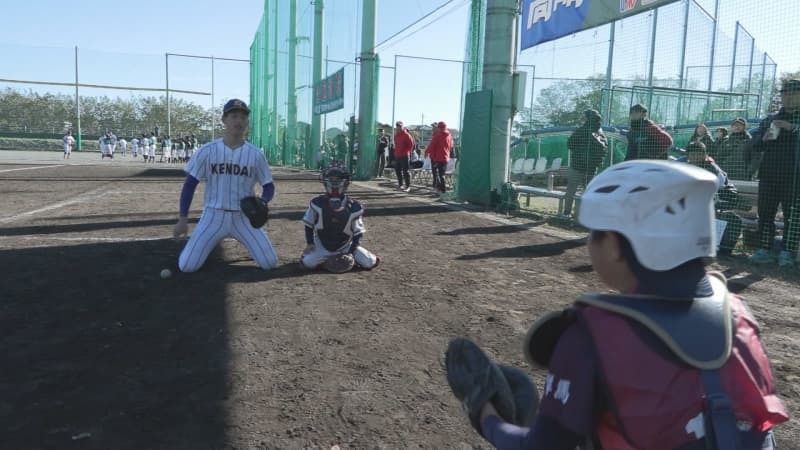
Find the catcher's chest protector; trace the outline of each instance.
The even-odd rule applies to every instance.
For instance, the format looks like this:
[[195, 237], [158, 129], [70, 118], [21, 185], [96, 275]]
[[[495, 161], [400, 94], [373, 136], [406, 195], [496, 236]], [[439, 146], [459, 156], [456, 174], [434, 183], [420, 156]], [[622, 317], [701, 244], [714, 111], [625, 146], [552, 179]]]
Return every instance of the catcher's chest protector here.
[[[739, 427], [757, 432], [764, 431], [788, 419], [785, 408], [775, 394], [774, 383], [768, 360], [759, 340], [757, 325], [742, 301], [728, 292], [724, 281], [711, 276], [715, 294], [708, 298], [684, 300], [649, 298], [642, 296], [585, 296], [578, 300], [573, 320], [586, 327], [592, 336], [601, 370], [614, 407], [603, 413], [598, 424], [598, 435], [604, 448], [622, 448], [675, 449], [706, 437], [706, 393], [702, 371], [719, 369], [722, 384], [730, 399]], [[672, 355], [666, 356], [643, 339], [641, 325], [669, 349]], [[545, 330], [553, 325], [540, 324], [538, 330]], [[528, 334], [535, 339], [536, 329]], [[562, 319], [552, 316], [550, 322]]]
[[363, 209], [359, 203], [346, 195], [342, 200], [328, 198], [327, 196], [321, 196], [312, 200], [312, 207], [317, 210], [319, 216], [319, 220], [316, 227], [320, 240], [325, 248], [330, 251], [335, 251], [341, 248], [350, 242], [353, 236], [353, 221], [358, 219], [363, 213]]

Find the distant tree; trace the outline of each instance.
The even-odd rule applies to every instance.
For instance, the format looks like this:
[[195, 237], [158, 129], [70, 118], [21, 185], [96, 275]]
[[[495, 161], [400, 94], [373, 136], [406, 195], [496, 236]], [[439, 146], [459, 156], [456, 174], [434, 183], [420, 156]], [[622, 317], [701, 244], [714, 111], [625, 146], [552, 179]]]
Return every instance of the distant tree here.
[[582, 117], [582, 111], [588, 108], [600, 108], [600, 98], [605, 82], [601, 77], [597, 76], [585, 80], [567, 80], [558, 82], [540, 91], [533, 108], [531, 122], [536, 121], [546, 126], [557, 126], [580, 125]]

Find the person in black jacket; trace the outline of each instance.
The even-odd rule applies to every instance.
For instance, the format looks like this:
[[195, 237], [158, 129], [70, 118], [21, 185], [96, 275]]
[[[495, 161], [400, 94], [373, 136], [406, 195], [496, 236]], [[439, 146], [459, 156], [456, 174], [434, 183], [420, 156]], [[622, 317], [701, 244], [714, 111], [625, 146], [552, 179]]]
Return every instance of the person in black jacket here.
[[567, 188], [566, 190], [563, 215], [572, 216], [573, 201], [575, 193], [579, 185], [586, 186], [594, 176], [597, 169], [606, 157], [607, 151], [607, 141], [601, 126], [602, 117], [597, 110], [586, 110], [584, 113], [585, 123], [575, 130], [568, 140], [567, 144], [570, 154], [570, 163]]
[[730, 256], [741, 234], [742, 228], [742, 219], [735, 211], [749, 208], [748, 203], [739, 195], [738, 191], [725, 172], [708, 153], [704, 144], [695, 141], [689, 143], [686, 149], [688, 163], [704, 169], [716, 175], [718, 180], [718, 189], [714, 199], [715, 215], [717, 220], [726, 222], [722, 236], [718, 236], [719, 242], [717, 254]]
[[797, 155], [800, 150], [800, 80], [792, 79], [784, 82], [780, 91], [782, 106], [778, 112], [762, 121], [758, 131], [754, 134], [753, 150], [763, 154], [759, 169], [758, 220], [758, 232], [760, 239], [760, 248], [750, 257], [750, 261], [757, 264], [767, 264], [775, 261], [775, 257], [771, 252], [776, 230], [774, 222], [779, 204], [784, 214], [784, 227], [783, 248], [777, 258], [779, 266], [784, 267], [794, 266], [800, 240], [800, 230], [798, 230], [798, 199], [800, 195], [800, 183], [798, 179], [798, 159]]

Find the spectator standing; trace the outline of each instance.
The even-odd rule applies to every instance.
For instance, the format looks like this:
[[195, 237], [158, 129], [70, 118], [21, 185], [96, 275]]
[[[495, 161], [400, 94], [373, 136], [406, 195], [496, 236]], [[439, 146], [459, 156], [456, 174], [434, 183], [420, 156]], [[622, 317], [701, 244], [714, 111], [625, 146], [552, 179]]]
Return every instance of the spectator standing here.
[[714, 141], [707, 126], [703, 123], [699, 123], [696, 127], [692, 135], [689, 140], [689, 143], [696, 142], [702, 143], [706, 149], [711, 149], [713, 145]]
[[727, 128], [723, 127], [720, 127], [715, 130], [715, 138], [711, 147], [707, 147], [707, 154], [711, 157], [718, 163], [723, 159], [719, 155], [726, 154], [729, 150], [728, 148], [730, 144], [729, 137], [729, 132]]
[[747, 121], [743, 118], [736, 118], [731, 126], [731, 132], [729, 136], [729, 144], [728, 151], [724, 159], [718, 162], [723, 169], [727, 171], [729, 176], [733, 179], [738, 180], [752, 180], [758, 168], [760, 161], [760, 155], [753, 153], [752, 137], [747, 130]]
[[564, 199], [564, 215], [572, 216], [573, 201], [578, 185], [586, 186], [594, 176], [598, 167], [606, 157], [607, 151], [607, 140], [601, 126], [602, 118], [599, 112], [593, 109], [584, 111], [585, 122], [572, 133], [567, 143], [570, 154], [570, 162], [567, 187]]
[[450, 154], [454, 146], [454, 142], [451, 134], [445, 122], [441, 121], [437, 123], [436, 131], [424, 153], [430, 157], [433, 180], [433, 186], [436, 193], [446, 193], [445, 173], [450, 158]]
[[380, 127], [377, 142], [377, 170], [376, 177], [381, 178], [383, 177], [383, 174], [386, 167], [386, 153], [389, 146], [390, 141], [389, 136], [385, 134], [385, 130]]
[[627, 138], [627, 152], [625, 160], [644, 159], [657, 159], [666, 160], [668, 156], [668, 152], [673, 143], [672, 137], [663, 129], [647, 118], [648, 110], [643, 104], [635, 104], [630, 109], [630, 128]]
[[[395, 166], [395, 170], [398, 182], [398, 189], [406, 192], [410, 192], [410, 185], [411, 181], [409, 169], [409, 157], [414, 149], [415, 143], [413, 138], [404, 125], [402, 121], [398, 121], [396, 124], [394, 139], [395, 147], [394, 146]], [[402, 186], [405, 181], [405, 187]]]
[[762, 121], [758, 131], [754, 136], [753, 151], [763, 155], [759, 168], [758, 199], [758, 231], [760, 248], [750, 257], [750, 261], [757, 264], [766, 264], [776, 261], [771, 251], [776, 230], [774, 221], [779, 205], [783, 211], [784, 221], [783, 247], [777, 258], [780, 267], [794, 267], [800, 238], [800, 233], [798, 229], [798, 198], [800, 194], [800, 184], [797, 179], [798, 175], [797, 156], [800, 144], [798, 136], [800, 132], [800, 80], [792, 79], [784, 82], [780, 91], [782, 106], [778, 112]]

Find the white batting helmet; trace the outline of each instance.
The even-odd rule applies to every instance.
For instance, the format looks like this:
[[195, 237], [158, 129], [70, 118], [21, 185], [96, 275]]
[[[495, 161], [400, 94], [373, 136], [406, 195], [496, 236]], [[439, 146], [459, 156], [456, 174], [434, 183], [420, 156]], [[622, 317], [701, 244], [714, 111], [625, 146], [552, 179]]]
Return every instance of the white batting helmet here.
[[633, 160], [609, 167], [590, 182], [582, 196], [578, 221], [591, 230], [612, 231], [620, 233], [628, 239], [639, 262], [646, 268], [657, 271], [669, 270], [695, 258], [716, 256], [716, 248], [713, 197], [717, 189], [717, 178], [706, 170], [685, 163], [654, 160]]

